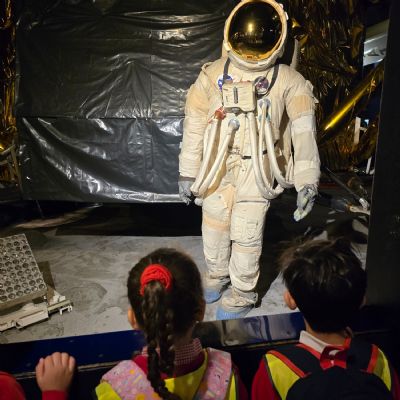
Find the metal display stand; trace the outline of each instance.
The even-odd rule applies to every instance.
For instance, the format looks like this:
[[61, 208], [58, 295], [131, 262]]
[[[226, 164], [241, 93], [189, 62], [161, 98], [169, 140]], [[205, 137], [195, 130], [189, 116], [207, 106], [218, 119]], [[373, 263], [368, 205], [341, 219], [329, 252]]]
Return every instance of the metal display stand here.
[[0, 332], [12, 328], [22, 328], [44, 320], [48, 320], [50, 314], [58, 311], [61, 314], [65, 311], [71, 312], [72, 308], [72, 303], [45, 283], [44, 279], [25, 235], [20, 234], [1, 238], [0, 239]]

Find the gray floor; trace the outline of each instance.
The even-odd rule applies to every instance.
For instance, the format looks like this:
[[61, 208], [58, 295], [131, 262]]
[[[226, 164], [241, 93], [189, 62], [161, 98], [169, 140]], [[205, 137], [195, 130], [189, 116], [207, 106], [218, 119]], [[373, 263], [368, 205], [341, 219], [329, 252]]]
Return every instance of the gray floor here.
[[[28, 230], [20, 226], [18, 231], [26, 234], [39, 265], [43, 267], [49, 266], [56, 290], [74, 302], [73, 312], [61, 315], [55, 314], [47, 321], [19, 330], [13, 329], [0, 334], [0, 343], [6, 343], [125, 330], [130, 329], [126, 317], [128, 305], [125, 286], [128, 270], [145, 254], [160, 246], [173, 247], [184, 250], [194, 258], [203, 273], [205, 266], [202, 250], [202, 240], [200, 236], [166, 237], [142, 236], [121, 236], [63, 235], [55, 228], [48, 228], [44, 231], [32, 229], [33, 223]], [[289, 312], [283, 302], [284, 287], [274, 268], [275, 261], [268, 257], [270, 244], [269, 235], [266, 234], [265, 250], [261, 262], [261, 279], [268, 283], [259, 287], [262, 298], [260, 306], [254, 309], [249, 316]], [[351, 216], [347, 216], [339, 223], [337, 214], [333, 214], [330, 219], [325, 219], [326, 229], [321, 230], [318, 237], [326, 237], [333, 229], [338, 230], [337, 226], [350, 226], [353, 231], [366, 235], [367, 231], [364, 225]], [[207, 306], [205, 320], [215, 320], [216, 304]], [[366, 244], [356, 244], [361, 259], [365, 260]], [[270, 232], [277, 229], [277, 221], [270, 217]]]
[[[51, 316], [50, 320], [18, 331], [14, 329], [7, 331], [0, 335], [1, 342], [29, 341], [39, 339], [125, 330], [130, 328], [126, 319], [126, 313], [128, 305], [126, 294], [126, 279], [129, 270], [143, 255], [158, 247], [173, 247], [181, 249], [192, 255], [202, 272], [205, 267], [202, 251], [201, 237], [184, 237], [176, 238], [172, 237], [80, 236], [56, 236], [50, 232], [40, 238], [41, 245], [32, 245], [36, 259], [40, 265], [45, 262], [49, 263], [56, 288], [59, 292], [73, 301], [74, 307], [72, 313], [66, 313], [61, 316], [57, 314]], [[285, 311], [282, 302], [277, 298], [254, 310], [250, 315], [259, 315], [268, 313]], [[207, 306], [205, 320], [215, 320], [215, 305]], [[275, 290], [275, 296], [280, 297], [280, 290]]]

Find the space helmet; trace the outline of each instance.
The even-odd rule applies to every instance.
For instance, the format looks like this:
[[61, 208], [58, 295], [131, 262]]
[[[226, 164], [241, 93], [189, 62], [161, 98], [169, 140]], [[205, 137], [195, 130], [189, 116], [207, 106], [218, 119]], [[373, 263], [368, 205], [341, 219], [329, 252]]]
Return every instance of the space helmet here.
[[273, 0], [242, 0], [233, 10], [226, 21], [224, 31], [224, 47], [228, 55], [232, 62], [240, 67], [250, 70], [261, 70], [267, 68], [275, 63], [276, 59], [280, 57], [283, 53], [287, 34], [287, 15], [284, 10], [282, 5]]

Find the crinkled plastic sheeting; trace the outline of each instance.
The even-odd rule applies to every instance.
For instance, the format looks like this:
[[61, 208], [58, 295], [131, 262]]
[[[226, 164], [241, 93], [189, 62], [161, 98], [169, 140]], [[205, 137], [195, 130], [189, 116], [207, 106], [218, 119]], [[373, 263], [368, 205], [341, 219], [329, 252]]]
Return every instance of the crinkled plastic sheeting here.
[[349, 170], [351, 166], [356, 166], [364, 162], [370, 157], [372, 157], [375, 151], [377, 142], [379, 122], [379, 116], [377, 116], [369, 125], [365, 132], [360, 137], [358, 143], [354, 143], [354, 128], [355, 120], [351, 120], [348, 125], [342, 128], [339, 140], [332, 140], [320, 149], [320, 155], [326, 163], [323, 164], [336, 171], [343, 170]]
[[80, 0], [34, 0], [19, 4], [17, 35], [17, 87], [16, 104], [17, 126], [20, 137], [20, 153], [24, 196], [29, 199], [88, 201], [142, 201], [146, 202], [177, 201], [178, 156], [181, 139], [186, 91], [196, 78], [203, 63], [220, 57], [223, 25], [235, 2], [203, 0], [178, 1], [108, 0], [96, 1]]
[[[336, 170], [344, 170], [353, 169], [373, 155], [376, 146], [378, 130], [380, 89], [384, 74], [384, 62], [382, 61], [366, 75], [353, 90], [349, 95], [333, 113], [327, 117], [320, 127], [318, 144], [320, 156], [326, 166]], [[367, 118], [371, 121], [366, 131], [359, 129], [356, 125], [356, 116]]]
[[314, 92], [320, 103], [317, 109], [317, 119], [319, 123], [333, 111], [350, 92], [361, 77], [363, 53], [363, 45], [365, 33], [363, 18], [365, 11], [365, 2], [361, 0], [289, 0], [289, 10], [292, 21], [292, 34], [300, 43], [300, 55], [298, 65], [298, 69], [306, 79], [310, 80], [314, 86]]
[[[12, 111], [13, 107], [14, 95], [15, 71], [15, 50], [14, 46], [15, 38], [15, 26], [12, 20], [12, 5], [11, 0], [3, 0], [0, 4], [0, 152], [5, 151], [11, 144], [15, 136], [16, 131], [15, 126], [15, 119]], [[3, 180], [3, 170], [0, 170], [0, 176]]]
[[[17, 54], [18, 70], [16, 109], [18, 130], [21, 144], [20, 150], [24, 194], [27, 199], [50, 199], [85, 201], [177, 201], [178, 154], [182, 131], [183, 109], [187, 90], [198, 74], [203, 63], [218, 58], [221, 51], [223, 23], [237, 1], [207, 1], [55, 0], [26, 0], [18, 4]], [[313, 83], [319, 101], [318, 118], [319, 124], [348, 95], [360, 77], [364, 26], [362, 20], [364, 3], [360, 0], [289, 0], [289, 11], [293, 21], [293, 34], [301, 43], [299, 71]], [[323, 162], [330, 166], [338, 154], [329, 148]]]
[[[292, 29], [293, 35], [299, 40], [301, 49], [298, 70], [314, 84], [314, 92], [319, 101], [317, 108], [318, 134], [320, 155], [322, 164], [334, 170], [346, 170], [366, 160], [371, 154], [372, 147], [376, 140], [377, 130], [374, 125], [362, 135], [357, 145], [354, 140], [354, 118], [363, 110], [376, 86], [374, 77], [365, 83], [368, 87], [363, 91], [363, 95], [354, 97], [355, 91], [359, 93], [358, 84], [362, 76], [363, 46], [365, 36], [364, 17], [366, 10], [367, 2], [360, 0], [290, 0], [289, 6], [293, 20]], [[349, 98], [354, 99], [350, 108], [348, 102]], [[322, 146], [321, 138], [326, 142]], [[333, 121], [331, 115], [337, 116]], [[331, 124], [327, 130], [327, 123]]]

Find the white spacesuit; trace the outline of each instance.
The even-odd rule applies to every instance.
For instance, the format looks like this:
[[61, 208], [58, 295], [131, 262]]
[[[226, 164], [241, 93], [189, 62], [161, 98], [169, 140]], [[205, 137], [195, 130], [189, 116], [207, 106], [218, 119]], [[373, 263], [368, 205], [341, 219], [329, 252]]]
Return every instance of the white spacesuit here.
[[[199, 76], [188, 92], [185, 112], [184, 131], [179, 163], [179, 189], [182, 200], [188, 203], [193, 193], [202, 202], [203, 212], [202, 227], [204, 250], [208, 271], [205, 281], [205, 298], [208, 303], [217, 301], [231, 282], [232, 290], [225, 294], [217, 310], [217, 319], [242, 317], [253, 307], [257, 300], [255, 288], [259, 275], [259, 258], [261, 253], [265, 216], [271, 200], [280, 194], [284, 189], [294, 185], [298, 192], [297, 209], [294, 214], [296, 220], [303, 218], [311, 209], [316, 195], [320, 171], [319, 155], [315, 139], [315, 99], [312, 92], [312, 85], [291, 67], [276, 62], [283, 53], [287, 34], [287, 16], [281, 5], [272, 0], [243, 0], [232, 12], [226, 22], [224, 33], [224, 47], [228, 55], [203, 66]], [[275, 180], [279, 185], [273, 187]]]

